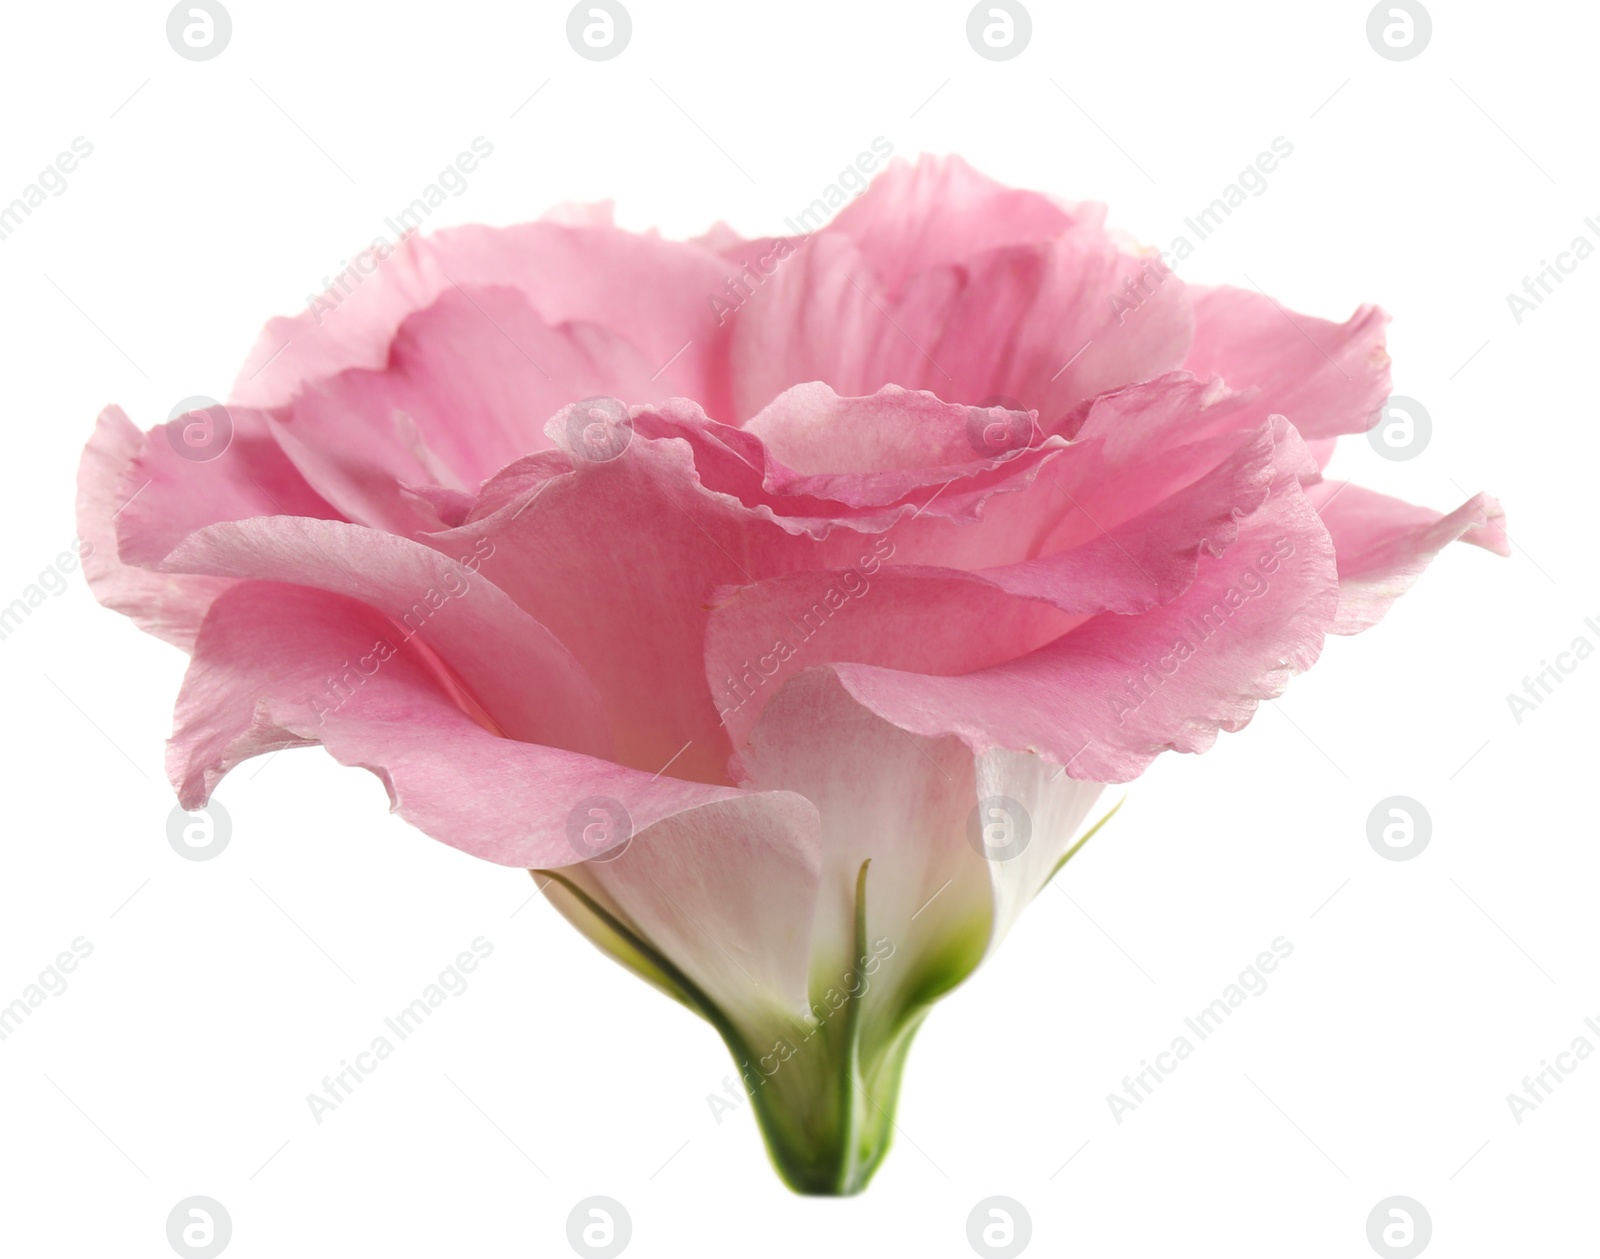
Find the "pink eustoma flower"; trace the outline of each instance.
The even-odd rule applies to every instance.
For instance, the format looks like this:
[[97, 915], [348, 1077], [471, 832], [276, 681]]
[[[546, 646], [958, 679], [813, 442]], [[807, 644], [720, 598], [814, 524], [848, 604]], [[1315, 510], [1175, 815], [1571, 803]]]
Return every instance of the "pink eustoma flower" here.
[[907, 1045], [934, 1001], [967, 976], [1072, 852], [1104, 784], [1132, 780], [1163, 750], [1202, 751], [1316, 660], [1326, 635], [1368, 628], [1453, 538], [1505, 553], [1501, 510], [1481, 494], [1445, 516], [1320, 476], [1336, 439], [1373, 426], [1390, 391], [1382, 312], [1365, 306], [1343, 324], [1290, 314], [1258, 292], [1192, 286], [1106, 233], [1099, 209], [998, 186], [957, 159], [896, 163], [828, 225], [802, 238], [743, 240], [723, 226], [690, 243], [628, 233], [588, 208], [511, 229], [463, 227], [380, 251], [351, 286], [267, 327], [227, 403], [141, 434], [115, 406], [103, 413], [81, 463], [80, 520], [97, 597], [190, 654], [168, 761], [183, 806], [195, 809], [244, 758], [313, 742], [382, 778], [398, 813], [433, 837], [486, 860], [530, 870], [557, 908], [601, 949], [714, 1024], [739, 1062], [776, 1167], [796, 1190], [837, 1194], [860, 1189], [883, 1158]]

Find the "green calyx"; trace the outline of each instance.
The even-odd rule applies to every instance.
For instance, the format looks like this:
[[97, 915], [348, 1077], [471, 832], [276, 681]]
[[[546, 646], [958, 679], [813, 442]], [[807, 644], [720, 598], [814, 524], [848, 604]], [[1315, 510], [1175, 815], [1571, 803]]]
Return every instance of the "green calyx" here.
[[[911, 1042], [934, 1003], [971, 974], [988, 949], [990, 924], [978, 920], [950, 931], [894, 964], [915, 968], [881, 979], [878, 969], [896, 950], [892, 940], [871, 940], [867, 915], [868, 860], [862, 862], [855, 879], [852, 954], [842, 969], [814, 968], [808, 1018], [773, 1015], [754, 1027], [738, 1024], [642, 932], [561, 871], [537, 870], [558, 909], [609, 955], [713, 1025], [733, 1056], [774, 1166], [788, 1187], [801, 1194], [843, 1196], [863, 1191], [890, 1148], [901, 1078]], [[1040, 891], [1120, 808], [1120, 801], [1065, 852], [1041, 884]], [[874, 987], [881, 989], [876, 1001], [865, 1000]]]
[[870, 860], [862, 863], [856, 881], [853, 964], [837, 985], [814, 995], [811, 1021], [796, 1020], [758, 1038], [738, 1026], [664, 953], [560, 871], [542, 870], [533, 873], [551, 880], [571, 902], [560, 907], [570, 916], [582, 909], [587, 934], [625, 965], [703, 1017], [717, 1030], [737, 1063], [772, 1162], [787, 1186], [801, 1194], [842, 1196], [862, 1191], [888, 1151], [902, 1070], [910, 1044], [934, 996], [959, 980], [920, 985], [916, 997], [885, 1025], [880, 1013], [868, 1037], [865, 996], [881, 958], [869, 942], [865, 891]]

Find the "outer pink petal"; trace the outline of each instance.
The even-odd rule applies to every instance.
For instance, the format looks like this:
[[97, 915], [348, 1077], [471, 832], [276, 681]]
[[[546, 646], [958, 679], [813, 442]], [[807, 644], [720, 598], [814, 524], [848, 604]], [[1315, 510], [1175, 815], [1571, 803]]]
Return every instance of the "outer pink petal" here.
[[1397, 597], [1409, 589], [1436, 555], [1452, 541], [1460, 539], [1501, 555], [1511, 554], [1504, 527], [1504, 511], [1493, 497], [1479, 493], [1448, 515], [1400, 501], [1346, 481], [1316, 485], [1309, 493], [1335, 545], [1340, 588], [1338, 613], [1330, 629], [1337, 634], [1353, 634], [1377, 624]]
[[[277, 517], [210, 526], [191, 535], [159, 565], [166, 572], [193, 573], [307, 586], [360, 600], [392, 618], [397, 635], [424, 645], [443, 661], [441, 672], [457, 679], [477, 711], [510, 737], [607, 756], [611, 742], [605, 711], [594, 685], [561, 643], [478, 570], [494, 547], [481, 533], [454, 558], [415, 542], [346, 523], [291, 517]], [[332, 656], [324, 664], [324, 679], [342, 677], [353, 662]]]
[[[598, 689], [617, 740], [617, 755], [626, 765], [709, 781], [724, 781], [728, 745], [705, 685], [703, 642], [712, 591], [750, 580], [750, 575], [803, 567], [815, 544], [778, 523], [771, 514], [703, 488], [695, 474], [693, 453], [687, 441], [650, 439], [636, 431], [617, 457], [597, 463], [573, 454], [535, 457], [512, 466], [488, 484], [468, 523], [429, 540], [448, 554], [471, 549], [481, 537], [494, 547], [481, 566], [483, 574], [564, 643]], [[563, 416], [549, 425], [553, 440], [571, 442]]]
[[[707, 678], [735, 748], [739, 748], [767, 702], [787, 679], [816, 664], [846, 661], [944, 677], [999, 665], [1039, 649], [1099, 613], [1134, 614], [1171, 602], [1190, 587], [1203, 554], [1218, 554], [1238, 537], [1239, 520], [1264, 505], [1276, 474], [1299, 465], [1304, 448], [1282, 420], [1259, 431], [1240, 435], [1231, 453], [1163, 501], [1128, 521], [1106, 516], [1106, 525], [1067, 551], [970, 573], [899, 564], [866, 574], [859, 569], [803, 573], [720, 594], [707, 633]], [[1061, 459], [1061, 476], [1087, 496], [1073, 478], [1091, 481], [1115, 476], [1098, 458], [1073, 463]]]
[[[245, 582], [220, 597], [205, 623], [178, 703], [168, 768], [185, 807], [198, 807], [226, 771], [250, 756], [281, 747], [320, 743], [340, 762], [369, 769], [384, 782], [395, 811], [435, 838], [483, 859], [523, 868], [561, 868], [675, 961], [729, 1014], [749, 1020], [804, 1011], [812, 919], [819, 874], [816, 809], [802, 797], [786, 792], [750, 793], [634, 771], [602, 759], [498, 737], [462, 710], [415, 647], [398, 644], [390, 620], [361, 603], [301, 587]], [[324, 703], [327, 661], [366, 658], [372, 668], [335, 708]], [[609, 846], [593, 850], [583, 832], [591, 816], [606, 820]], [[382, 641], [396, 649], [380, 661], [373, 648]], [[566, 913], [573, 906], [547, 887]]]
[[1377, 421], [1390, 390], [1390, 362], [1383, 333], [1388, 317], [1377, 307], [1363, 306], [1343, 325], [1289, 312], [1265, 294], [1226, 287], [1189, 289], [1194, 312], [1194, 341], [1183, 367], [1201, 376], [1218, 375], [1235, 391], [1257, 386], [1263, 413], [1284, 414], [1308, 441], [1364, 431]]
[[181, 456], [169, 435], [190, 421], [186, 416], [145, 433], [123, 476], [120, 491], [127, 505], [115, 518], [121, 557], [134, 564], [150, 564], [162, 558], [194, 531], [215, 523], [284, 515], [338, 520], [341, 514], [309, 485], [280, 447], [267, 413], [243, 407], [210, 408], [219, 423], [231, 424], [233, 438], [224, 451], [208, 461], [195, 461]]
[[[569, 866], [597, 851], [575, 842], [567, 829], [574, 806], [591, 796], [621, 801], [631, 817], [633, 835], [682, 811], [740, 799], [736, 790], [647, 775], [598, 758], [496, 736], [459, 705], [425, 656], [400, 640], [390, 619], [365, 604], [310, 588], [242, 581], [218, 600], [203, 627], [178, 702], [168, 760], [169, 773], [185, 807], [198, 807], [225, 773], [247, 758], [283, 746], [321, 743], [340, 761], [366, 768], [383, 778], [398, 812], [433, 836], [484, 859], [524, 868]], [[328, 661], [368, 657], [370, 669], [335, 706], [326, 703]], [[380, 661], [372, 648], [380, 641], [393, 648]]]
[[138, 484], [124, 491], [126, 472], [146, 439], [117, 406], [104, 409], [82, 455], [78, 475], [77, 526], [82, 542], [83, 567], [91, 589], [102, 604], [133, 619], [143, 629], [188, 651], [211, 602], [232, 584], [228, 579], [159, 573], [123, 564], [118, 551], [117, 520], [129, 508], [129, 495], [139, 493]]
[[497, 288], [447, 290], [432, 307], [408, 316], [398, 330], [382, 370], [353, 369], [313, 385], [278, 412], [274, 425], [278, 438], [305, 476], [351, 519], [408, 535], [441, 527], [436, 510], [404, 487], [472, 488], [507, 464], [550, 445], [542, 430], [551, 416], [565, 405], [596, 394], [614, 395], [639, 404], [668, 391], [649, 377], [656, 367], [608, 329], [586, 323], [546, 324], [518, 290]]
[[1017, 661], [953, 678], [931, 678], [861, 665], [833, 666], [845, 685], [866, 706], [913, 734], [956, 734], [980, 752], [995, 748], [1034, 751], [1066, 767], [1069, 775], [1100, 781], [1125, 781], [1139, 774], [1162, 750], [1202, 751], [1220, 731], [1243, 728], [1261, 700], [1281, 693], [1290, 677], [1314, 663], [1336, 609], [1337, 587], [1332, 543], [1295, 479], [1289, 477], [1263, 508], [1242, 524], [1238, 540], [1218, 558], [1203, 560], [1195, 582], [1179, 600], [1135, 617], [1105, 614]]
[[661, 371], [661, 393], [697, 396], [715, 413], [725, 413], [726, 389], [720, 366], [723, 338], [710, 298], [722, 289], [726, 265], [707, 249], [593, 223], [538, 222], [506, 228], [458, 227], [425, 237], [409, 234], [359, 285], [328, 308], [270, 321], [234, 385], [233, 401], [263, 406], [283, 405], [314, 382], [352, 368], [380, 369], [387, 362], [388, 348], [405, 317], [455, 290], [507, 285], [521, 291], [547, 325], [583, 321], [611, 329]]
[[[630, 439], [614, 458], [596, 463], [573, 453], [566, 462], [542, 455], [517, 463], [489, 482], [467, 523], [428, 541], [451, 554], [486, 538], [496, 547], [482, 571], [567, 645], [603, 693], [623, 762], [654, 771], [669, 763], [679, 775], [720, 781], [731, 749], [705, 676], [705, 634], [718, 591], [783, 574], [884, 562], [904, 547], [907, 561], [934, 556], [945, 566], [958, 566], [969, 552], [986, 564], [1022, 559], [1043, 525], [1017, 529], [1018, 517], [998, 512], [979, 529], [937, 515], [966, 494], [1020, 500], [1022, 493], [1000, 493], [1030, 480], [1026, 457], [996, 465], [972, 464], [979, 489], [931, 484], [921, 496], [938, 504], [907, 502], [857, 518], [820, 503], [818, 517], [785, 517], [784, 495], [768, 488], [764, 451], [755, 437], [708, 423], [691, 403], [650, 410], [635, 408]], [[548, 427], [553, 440], [573, 441], [564, 415]], [[1040, 496], [1032, 508], [1053, 517], [1065, 508]], [[742, 437], [750, 448], [737, 450], [718, 437]]]

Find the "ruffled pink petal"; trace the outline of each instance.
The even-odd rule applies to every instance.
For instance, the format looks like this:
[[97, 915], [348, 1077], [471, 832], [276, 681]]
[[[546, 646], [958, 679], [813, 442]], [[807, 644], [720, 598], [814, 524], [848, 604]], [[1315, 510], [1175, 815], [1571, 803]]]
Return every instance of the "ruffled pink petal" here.
[[115, 518], [120, 555], [129, 563], [151, 565], [172, 551], [187, 535], [214, 523], [287, 515], [333, 520], [341, 518], [339, 511], [313, 489], [284, 452], [275, 435], [270, 415], [249, 407], [208, 408], [217, 432], [230, 425], [232, 436], [225, 449], [213, 458], [197, 462], [178, 453], [182, 446], [181, 430], [202, 413], [193, 413], [150, 430], [127, 465], [119, 491], [128, 506]]
[[[797, 574], [718, 594], [706, 638], [707, 679], [735, 748], [739, 748], [767, 702], [789, 678], [814, 665], [845, 661], [938, 676], [967, 673], [1016, 659], [1051, 643], [1092, 616], [1108, 612], [1129, 616], [1171, 602], [1190, 587], [1203, 554], [1219, 554], [1238, 537], [1239, 521], [1264, 505], [1275, 478], [1296, 469], [1305, 458], [1303, 445], [1282, 419], [1237, 437], [1232, 450], [1164, 500], [1128, 520], [1108, 514], [1094, 532], [1067, 551], [969, 573], [905, 564]], [[1093, 446], [1070, 451], [1044, 474], [1058, 487], [1064, 482], [1089, 498], [1091, 486], [1116, 477]], [[1061, 489], [1060, 511], [1079, 510]]]
[[[976, 408], [943, 402], [932, 393], [911, 391], [890, 385], [867, 397], [842, 397], [821, 381], [797, 385], [785, 391], [743, 425], [743, 430], [759, 438], [773, 459], [806, 476], [862, 474], [967, 464], [1035, 444], [1039, 438], [1026, 414], [997, 408], [975, 414]], [[997, 424], [1004, 428], [991, 443], [984, 440], [987, 427]]]
[[116, 534], [119, 520], [148, 486], [139, 484], [127, 485], [127, 472], [147, 440], [118, 407], [111, 406], [99, 415], [95, 430], [82, 454], [78, 473], [76, 513], [83, 567], [90, 588], [102, 605], [132, 618], [142, 629], [188, 651], [211, 602], [233, 583], [227, 579], [160, 573], [123, 563]]
[[1045, 430], [1077, 402], [1134, 380], [1147, 379], [1180, 366], [1190, 344], [1191, 317], [1182, 282], [1152, 259], [1125, 254], [1099, 234], [1076, 230], [1048, 242], [995, 249], [911, 275], [897, 293], [884, 290], [872, 260], [843, 232], [814, 234], [744, 305], [733, 324], [731, 357], [736, 415], [748, 419], [789, 386], [821, 380], [843, 395], [869, 395], [888, 384], [931, 391], [948, 402], [1038, 411]]
[[514, 464], [488, 483], [470, 519], [458, 529], [436, 535], [429, 542], [449, 554], [485, 539], [493, 551], [484, 557], [481, 572], [568, 647], [600, 692], [622, 762], [654, 773], [669, 765], [674, 775], [724, 782], [728, 745], [704, 681], [703, 641], [712, 591], [751, 580], [751, 575], [801, 568], [816, 544], [759, 509], [702, 487], [689, 442], [621, 432], [616, 456], [598, 461], [583, 456], [581, 432], [557, 415], [547, 431], [566, 448], [560, 456], [539, 456]]
[[1237, 540], [1217, 558], [1203, 557], [1195, 581], [1181, 598], [1132, 618], [1103, 614], [1027, 657], [958, 677], [932, 678], [862, 665], [832, 666], [851, 693], [870, 709], [913, 734], [959, 736], [981, 753], [996, 748], [1033, 751], [1066, 767], [1069, 775], [1102, 782], [1128, 781], [1164, 750], [1200, 751], [1210, 746], [1219, 730], [1236, 730], [1248, 723], [1260, 700], [1280, 695], [1290, 677], [1314, 663], [1335, 613], [1338, 596], [1333, 546], [1294, 476], [1277, 485], [1267, 504], [1242, 523]]
[[[1092, 459], [1063, 458], [1048, 478], [1070, 505], [1039, 545], [1046, 553], [1073, 548], [1103, 536], [1117, 525], [1147, 512], [1154, 513], [1208, 473], [1238, 459], [1246, 448], [1270, 455], [1274, 477], [1293, 475], [1302, 481], [1315, 480], [1319, 473], [1299, 435], [1283, 419], [1260, 419], [1249, 395], [1232, 394], [1218, 381], [1201, 381], [1185, 373], [1173, 373], [1102, 395], [1081, 406], [1064, 424], [1063, 431], [1072, 433], [1075, 448], [1094, 453]], [[1247, 512], [1260, 504], [1259, 499], [1239, 507]], [[1259, 458], [1253, 466], [1262, 472]]]
[[[888, 555], [872, 535], [889, 536], [895, 562], [961, 569], [991, 568], [1065, 550], [1098, 538], [1193, 483], [1264, 431], [1248, 395], [1230, 395], [1219, 382], [1200, 382], [1181, 372], [1094, 399], [1063, 423], [1079, 432], [1074, 442], [1052, 434], [1001, 458], [970, 458], [963, 464], [862, 472], [800, 474], [779, 461], [757, 433], [708, 421], [694, 404], [680, 400], [652, 410], [633, 409], [634, 441], [677, 439], [688, 444], [699, 489], [728, 497], [818, 545], [802, 553], [811, 569], [843, 568]], [[869, 398], [839, 398], [824, 384], [792, 388], [769, 411], [780, 443], [812, 422], [844, 443], [852, 422], [878, 419], [887, 433], [926, 426], [945, 435], [934, 442], [955, 448], [957, 431], [980, 421], [1022, 426], [1032, 422], [1029, 414], [940, 403], [929, 394], [888, 386]], [[498, 505], [510, 500], [490, 483], [484, 494]], [[1314, 479], [1317, 470], [1302, 449], [1303, 477]]]
[[[321, 743], [339, 762], [368, 769], [383, 781], [395, 811], [429, 835], [477, 857], [513, 867], [563, 870], [679, 965], [726, 1013], [750, 1023], [804, 1012], [812, 916], [819, 876], [816, 809], [802, 797], [784, 792], [751, 793], [641, 773], [602, 759], [503, 738], [483, 728], [440, 681], [431, 661], [398, 636], [389, 618], [357, 601], [302, 587], [244, 581], [218, 599], [202, 629], [178, 703], [168, 769], [185, 808], [201, 806], [224, 774], [248, 757], [285, 747]], [[329, 689], [330, 662], [353, 662], [337, 694]]]
[[1347, 482], [1332, 482], [1313, 487], [1309, 495], [1329, 532], [1336, 550], [1339, 581], [1339, 607], [1330, 632], [1353, 635], [1379, 622], [1396, 599], [1411, 587], [1435, 556], [1449, 543], [1459, 539], [1503, 556], [1511, 553], [1504, 526], [1505, 513], [1495, 498], [1479, 493], [1448, 515], [1416, 506]]
[[1074, 228], [1097, 230], [1103, 221], [1105, 208], [1094, 203], [1071, 207], [1037, 192], [1006, 187], [978, 171], [954, 155], [941, 157], [923, 156], [913, 162], [897, 157], [874, 179], [865, 194], [844, 206], [826, 229], [853, 238], [888, 294], [896, 294], [915, 273], [962, 262], [985, 251], [1049, 240]]
[[1365, 431], [1377, 421], [1390, 390], [1390, 360], [1385, 347], [1386, 314], [1375, 306], [1363, 306], [1343, 325], [1290, 312], [1264, 294], [1226, 287], [1189, 289], [1194, 315], [1194, 341], [1182, 366], [1200, 376], [1218, 375], [1234, 390], [1257, 387], [1262, 414], [1284, 414], [1308, 441]]
[[[430, 650], [442, 662], [441, 673], [458, 684], [470, 704], [488, 723], [513, 738], [600, 755], [610, 753], [610, 731], [598, 691], [572, 656], [552, 634], [492, 583], [481, 570], [495, 551], [494, 541], [481, 534], [462, 541], [455, 557], [411, 541], [351, 524], [291, 516], [212, 525], [189, 536], [159, 564], [162, 571], [301, 585], [360, 600], [393, 619], [393, 632]], [[323, 667], [335, 674], [348, 663], [330, 658]]]
[[520, 290], [546, 325], [584, 322], [611, 330], [660, 372], [658, 397], [679, 394], [700, 398], [714, 414], [726, 414], [726, 386], [721, 366], [724, 335], [709, 300], [721, 288], [726, 268], [721, 258], [697, 246], [587, 222], [538, 222], [506, 228], [463, 226], [427, 236], [408, 235], [346, 293], [334, 290], [310, 311], [270, 321], [235, 383], [232, 401], [266, 407], [283, 405], [315, 383], [352, 368], [381, 369], [387, 361], [389, 346], [407, 315], [429, 307], [447, 292], [502, 286]]
[[[341, 762], [369, 769], [383, 779], [397, 811], [432, 836], [481, 858], [522, 868], [564, 868], [629, 841], [627, 825], [597, 848], [568, 831], [574, 807], [592, 796], [617, 801], [625, 806], [635, 836], [675, 814], [741, 799], [739, 791], [643, 774], [599, 758], [502, 737], [484, 728], [442, 683], [432, 661], [405, 641], [387, 616], [355, 600], [304, 587], [243, 581], [217, 600], [201, 631], [176, 709], [167, 769], [185, 807], [201, 806], [226, 772], [250, 757], [285, 746], [322, 744]], [[348, 681], [330, 690], [328, 674], [349, 661]]]
[[508, 463], [550, 445], [542, 430], [551, 416], [565, 405], [596, 394], [614, 395], [636, 403], [648, 402], [663, 386], [649, 379], [654, 367], [612, 331], [586, 323], [546, 324], [517, 290], [501, 287], [447, 290], [433, 306], [408, 316], [397, 331], [383, 370], [353, 369], [312, 386], [275, 414], [274, 427], [281, 444], [307, 478], [350, 519], [409, 536], [442, 527], [432, 503], [404, 493], [406, 487], [473, 488]]
[[[486, 537], [496, 550], [484, 561], [483, 572], [566, 644], [601, 690], [624, 763], [654, 771], [669, 763], [680, 776], [722, 780], [730, 747], [717, 702], [705, 683], [705, 635], [720, 591], [793, 572], [884, 563], [906, 546], [905, 562], [929, 554], [949, 568], [969, 557], [988, 565], [1022, 559], [1043, 524], [1017, 528], [1024, 513], [985, 512], [981, 529], [939, 515], [965, 498], [1018, 499], [1040, 467], [1033, 450], [1012, 461], [974, 462], [967, 471], [976, 485], [929, 485], [922, 499], [859, 515], [815, 502], [816, 517], [784, 515], [795, 505], [767, 484], [773, 472], [757, 437], [710, 423], [689, 403], [652, 410], [635, 408], [612, 459], [585, 458], [571, 415], [555, 416], [547, 431], [570, 449], [566, 462], [542, 454], [517, 463], [490, 480], [466, 524], [428, 540], [448, 553]], [[1059, 516], [1066, 504], [1040, 496], [1029, 509]], [[735, 436], [751, 445], [742, 450], [724, 440]]]
[[[767, 509], [799, 531], [821, 538], [840, 524], [867, 532], [883, 530], [909, 514], [965, 522], [981, 520], [993, 495], [1024, 491], [1065, 441], [1041, 435], [1031, 413], [944, 403], [930, 393], [887, 386], [868, 398], [840, 398], [825, 384], [813, 383], [788, 389], [748, 427], [739, 428], [708, 421], [696, 405], [681, 399], [633, 417], [636, 433], [655, 439], [677, 438], [690, 444], [697, 478], [710, 491], [732, 495], [748, 506]], [[831, 443], [846, 448], [855, 467], [811, 472], [808, 467], [825, 468], [824, 449]], [[993, 440], [1000, 449], [979, 450]], [[801, 459], [798, 467], [787, 462], [789, 455]], [[941, 462], [921, 464], [923, 456]]]

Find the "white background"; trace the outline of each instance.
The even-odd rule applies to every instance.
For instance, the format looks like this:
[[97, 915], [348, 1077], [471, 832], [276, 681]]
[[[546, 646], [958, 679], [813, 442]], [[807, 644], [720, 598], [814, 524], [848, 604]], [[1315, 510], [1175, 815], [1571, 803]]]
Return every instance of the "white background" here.
[[[632, 45], [603, 65], [581, 60], [565, 42], [565, 4], [348, 4], [231, 0], [232, 44], [210, 63], [184, 61], [166, 44], [164, 4], [7, 5], [0, 41], [0, 202], [10, 201], [79, 134], [94, 153], [0, 248], [0, 376], [7, 418], [0, 604], [18, 596], [71, 540], [74, 465], [98, 409], [117, 400], [146, 428], [188, 394], [222, 396], [264, 318], [297, 309], [477, 135], [495, 152], [429, 223], [524, 221], [563, 201], [616, 198], [623, 224], [686, 236], [723, 217], [748, 234], [778, 231], [879, 134], [900, 153], [956, 151], [1003, 181], [1111, 203], [1113, 224], [1163, 246], [1280, 134], [1294, 154], [1179, 270], [1189, 281], [1257, 283], [1295, 310], [1338, 319], [1368, 299], [1390, 310], [1395, 391], [1423, 401], [1435, 426], [1425, 453], [1398, 464], [1349, 439], [1332, 470], [1441, 509], [1488, 488], [1508, 506], [1513, 558], [1454, 546], [1376, 630], [1331, 642], [1317, 668], [1207, 756], [1164, 758], [972, 982], [935, 1010], [910, 1057], [895, 1150], [865, 1196], [841, 1202], [793, 1197], [769, 1170], [747, 1105], [716, 1123], [707, 1102], [731, 1067], [712, 1031], [599, 956], [516, 873], [454, 853], [389, 816], [379, 782], [309, 749], [245, 766], [221, 787], [234, 838], [217, 860], [190, 863], [168, 847], [162, 751], [183, 657], [95, 604], [78, 576], [0, 644], [7, 716], [5, 877], [0, 882], [0, 1003], [11, 1000], [78, 935], [94, 953], [0, 1048], [0, 1251], [25, 1256], [166, 1256], [166, 1214], [192, 1193], [219, 1199], [234, 1220], [229, 1255], [563, 1255], [570, 1208], [593, 1193], [627, 1206], [636, 1256], [967, 1255], [967, 1212], [994, 1193], [1025, 1205], [1037, 1255], [1364, 1256], [1371, 1207], [1394, 1193], [1425, 1204], [1438, 1257], [1589, 1253], [1600, 1059], [1589, 1060], [1518, 1126], [1504, 1099], [1600, 1016], [1595, 927], [1594, 658], [1519, 725], [1504, 698], [1600, 617], [1592, 550], [1598, 257], [1517, 325], [1505, 297], [1600, 215], [1592, 70], [1599, 17], [1576, 6], [1432, 3], [1433, 42], [1412, 62], [1388, 62], [1366, 43], [1366, 4], [1033, 5], [1033, 43], [1010, 63], [983, 61], [965, 41], [966, 3], [665, 4], [631, 0]], [[495, 946], [471, 983], [319, 1127], [304, 1099], [479, 934]], [[1105, 1099], [1280, 934], [1295, 950], [1256, 996], [1120, 1126]], [[1366, 842], [1368, 811], [1394, 793], [1425, 804], [1434, 838], [1414, 861], [1384, 861]]]

